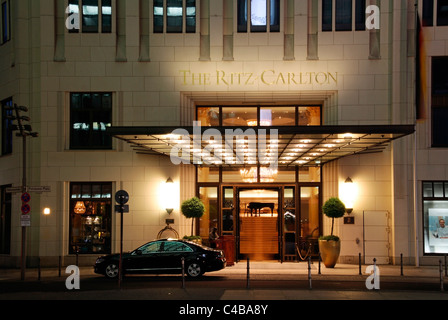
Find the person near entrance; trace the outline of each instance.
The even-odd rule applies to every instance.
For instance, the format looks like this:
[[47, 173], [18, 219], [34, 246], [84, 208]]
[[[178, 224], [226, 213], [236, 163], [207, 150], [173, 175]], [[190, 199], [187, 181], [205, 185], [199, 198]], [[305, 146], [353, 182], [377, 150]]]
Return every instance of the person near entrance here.
[[218, 230], [215, 226], [210, 233], [209, 236], [210, 247], [212, 248], [216, 248], [217, 246], [217, 241], [219, 238], [219, 236], [217, 232]]

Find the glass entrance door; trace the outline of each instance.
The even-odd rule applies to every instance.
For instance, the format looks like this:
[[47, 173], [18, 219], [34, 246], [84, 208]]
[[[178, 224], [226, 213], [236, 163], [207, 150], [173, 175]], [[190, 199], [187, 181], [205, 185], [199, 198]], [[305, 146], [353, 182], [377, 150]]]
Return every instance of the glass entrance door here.
[[242, 188], [238, 190], [238, 211], [239, 223], [238, 227], [239, 233], [239, 254], [240, 258], [244, 258], [248, 257], [252, 260], [266, 260], [279, 259], [280, 248], [279, 225], [279, 211], [281, 212], [281, 205], [279, 210], [279, 188], [267, 189], [248, 189]]
[[310, 256], [314, 258], [318, 257], [319, 252], [318, 245], [318, 238], [320, 233], [321, 217], [321, 203], [320, 186], [300, 186], [299, 191], [300, 225], [299, 226], [300, 229], [298, 242], [299, 258], [304, 259]]

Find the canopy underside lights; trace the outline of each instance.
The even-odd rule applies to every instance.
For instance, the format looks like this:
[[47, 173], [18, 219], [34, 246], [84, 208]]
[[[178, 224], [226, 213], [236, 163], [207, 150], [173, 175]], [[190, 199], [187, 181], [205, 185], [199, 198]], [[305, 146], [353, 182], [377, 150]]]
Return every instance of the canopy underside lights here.
[[[390, 142], [413, 133], [414, 125], [398, 125], [380, 126], [320, 126], [268, 127], [251, 127], [257, 133], [253, 136], [240, 135], [226, 140], [226, 133], [230, 130], [241, 130], [241, 128], [225, 127], [201, 127], [201, 134], [211, 129], [220, 134], [223, 139], [200, 139], [195, 136], [193, 127], [181, 127], [189, 135], [174, 135], [175, 127], [116, 127], [108, 128], [108, 133], [117, 138], [126, 141], [137, 153], [159, 155], [173, 156], [173, 150], [179, 150], [176, 155], [184, 163], [211, 166], [234, 166], [238, 165], [251, 167], [256, 165], [267, 166], [276, 161], [277, 166], [318, 166], [350, 155], [382, 152]], [[257, 134], [261, 131], [268, 134]], [[270, 134], [274, 129], [276, 134]]]

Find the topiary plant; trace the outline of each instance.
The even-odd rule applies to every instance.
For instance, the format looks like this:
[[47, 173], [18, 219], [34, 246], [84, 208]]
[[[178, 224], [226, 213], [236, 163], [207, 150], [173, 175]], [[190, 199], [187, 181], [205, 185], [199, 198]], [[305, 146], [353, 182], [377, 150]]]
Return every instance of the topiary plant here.
[[323, 207], [323, 213], [328, 217], [332, 219], [331, 232], [330, 236], [324, 236], [319, 239], [324, 240], [335, 240], [335, 241], [339, 240], [339, 237], [333, 235], [334, 223], [334, 219], [343, 217], [346, 211], [345, 205], [343, 203], [339, 198], [333, 197], [326, 201]]
[[204, 204], [203, 203], [199, 198], [195, 197], [192, 198], [184, 201], [181, 206], [181, 211], [183, 215], [187, 218], [192, 218], [191, 234], [193, 237], [193, 230], [194, 218], [200, 218], [204, 214], [205, 208]]

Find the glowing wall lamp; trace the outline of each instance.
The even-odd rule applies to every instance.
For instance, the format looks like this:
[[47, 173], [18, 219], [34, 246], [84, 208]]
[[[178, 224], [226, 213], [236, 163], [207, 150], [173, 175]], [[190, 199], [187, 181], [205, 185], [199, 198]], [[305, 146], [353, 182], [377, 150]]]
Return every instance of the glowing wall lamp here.
[[51, 209], [47, 207], [43, 209], [43, 214], [47, 216], [51, 214]]
[[173, 196], [175, 191], [174, 188], [174, 183], [172, 179], [170, 178], [169, 177], [165, 184], [165, 203], [166, 207], [165, 208], [168, 214], [170, 214], [172, 213], [174, 209], [173, 200]]
[[348, 177], [343, 184], [341, 188], [341, 199], [344, 204], [345, 204], [346, 208], [346, 212], [349, 214], [353, 212], [354, 204], [356, 200], [357, 194], [357, 187], [350, 177]]

